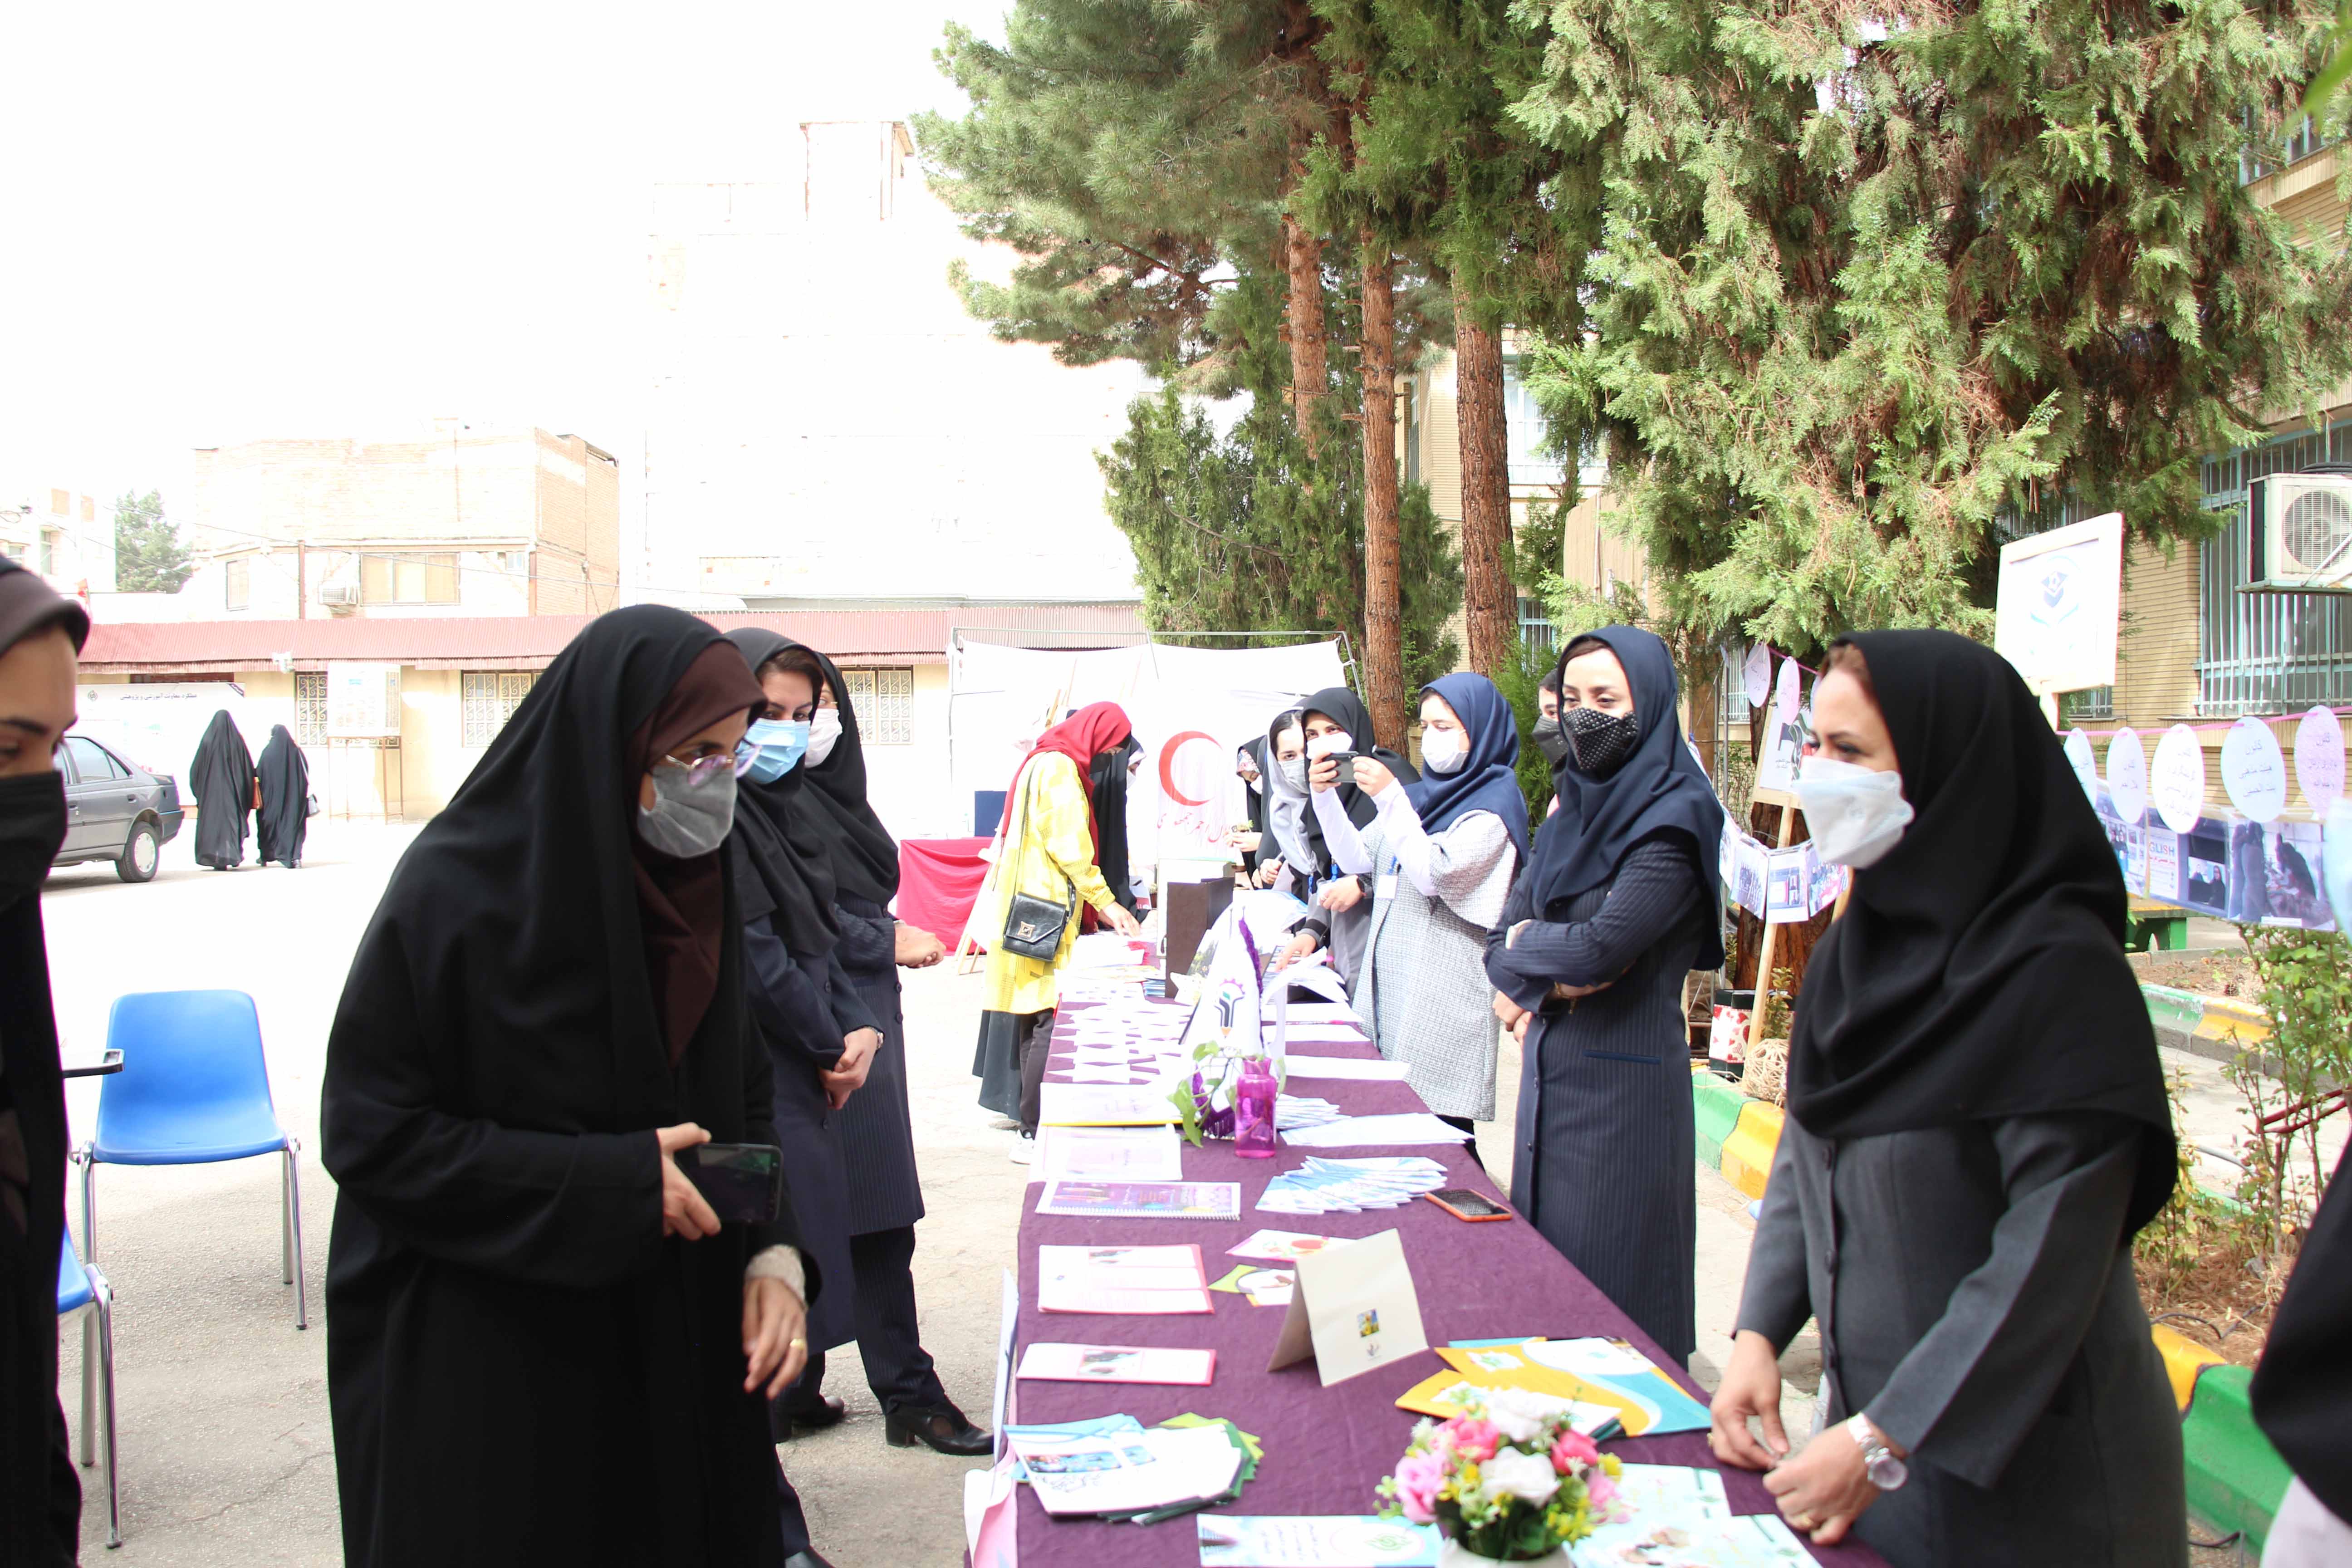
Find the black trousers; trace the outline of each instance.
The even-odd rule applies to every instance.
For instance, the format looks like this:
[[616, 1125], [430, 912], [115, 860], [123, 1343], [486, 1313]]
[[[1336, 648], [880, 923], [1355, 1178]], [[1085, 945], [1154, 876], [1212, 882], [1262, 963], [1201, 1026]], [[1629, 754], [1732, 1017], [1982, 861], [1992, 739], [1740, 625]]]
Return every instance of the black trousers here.
[[1021, 1072], [1020, 1125], [1024, 1136], [1034, 1136], [1041, 1115], [1043, 1079], [1047, 1068], [1056, 1012], [1049, 1010], [1019, 1016], [1019, 1051]]
[[[921, 1345], [911, 1264], [916, 1246], [915, 1227], [908, 1226], [850, 1237], [850, 1250], [856, 1298], [855, 1332], [871, 1390], [886, 1413], [904, 1407], [929, 1409], [950, 1403], [932, 1360]], [[820, 1396], [827, 1361], [823, 1351], [811, 1350], [806, 1369], [778, 1403], [784, 1408], [813, 1405]]]

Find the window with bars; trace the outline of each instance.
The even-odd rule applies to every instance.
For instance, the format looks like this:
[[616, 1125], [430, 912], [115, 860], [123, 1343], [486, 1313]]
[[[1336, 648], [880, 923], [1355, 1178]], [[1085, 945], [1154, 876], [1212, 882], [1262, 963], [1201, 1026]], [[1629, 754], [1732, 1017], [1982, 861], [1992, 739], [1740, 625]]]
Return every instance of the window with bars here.
[[536, 682], [537, 673], [532, 671], [465, 671], [461, 679], [461, 742], [467, 748], [484, 748], [491, 743]]
[[2227, 515], [2220, 532], [2200, 544], [2199, 602], [2199, 712], [2210, 716], [2288, 712], [2319, 704], [2352, 703], [2352, 603], [2341, 595], [2242, 593], [2249, 570], [2247, 486], [2253, 479], [2305, 469], [2320, 463], [2352, 461], [2352, 419], [2321, 431], [2305, 430], [2202, 460], [2203, 507]]
[[913, 742], [912, 703], [913, 669], [909, 667], [845, 668], [842, 673], [863, 744], [908, 744]]
[[323, 745], [327, 740], [328, 695], [327, 676], [324, 671], [299, 672], [294, 674], [295, 734], [297, 742], [303, 746]]
[[1528, 647], [1549, 653], [1558, 647], [1558, 632], [1549, 616], [1540, 599], [1521, 594], [1517, 598], [1517, 616], [1521, 637]]
[[1559, 485], [1566, 476], [1563, 461], [1545, 449], [1549, 435], [1549, 419], [1522, 377], [1523, 362], [1516, 356], [1505, 360], [1504, 398], [1507, 429], [1508, 479], [1511, 484]]

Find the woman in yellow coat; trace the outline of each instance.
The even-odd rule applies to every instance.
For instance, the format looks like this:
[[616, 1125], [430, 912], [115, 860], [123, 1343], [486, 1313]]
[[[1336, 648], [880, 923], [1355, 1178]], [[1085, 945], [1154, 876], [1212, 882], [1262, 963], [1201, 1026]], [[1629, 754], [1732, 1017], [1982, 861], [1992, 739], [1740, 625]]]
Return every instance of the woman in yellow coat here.
[[[1100, 702], [1080, 709], [1040, 737], [1016, 775], [1010, 792], [992, 871], [978, 900], [971, 929], [990, 944], [981, 1030], [973, 1071], [982, 1079], [979, 1102], [1003, 1116], [1017, 1116], [1024, 1141], [1015, 1157], [1024, 1158], [1038, 1122], [1040, 1092], [1057, 998], [1059, 967], [1066, 963], [1088, 910], [1125, 935], [1139, 930], [1135, 918], [1118, 903], [1099, 870], [1088, 771], [1097, 757], [1121, 749], [1131, 732], [1128, 715], [1115, 703]], [[1004, 950], [1001, 940], [1014, 891], [1072, 910], [1051, 962], [1024, 957]]]

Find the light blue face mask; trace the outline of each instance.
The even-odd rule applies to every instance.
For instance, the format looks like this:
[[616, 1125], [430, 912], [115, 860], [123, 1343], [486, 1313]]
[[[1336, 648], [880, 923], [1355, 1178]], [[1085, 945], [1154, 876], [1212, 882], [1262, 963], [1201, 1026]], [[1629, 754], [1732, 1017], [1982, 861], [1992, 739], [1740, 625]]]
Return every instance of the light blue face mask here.
[[737, 751], [741, 775], [761, 784], [781, 778], [801, 761], [809, 744], [811, 726], [805, 721], [758, 720], [751, 723]]

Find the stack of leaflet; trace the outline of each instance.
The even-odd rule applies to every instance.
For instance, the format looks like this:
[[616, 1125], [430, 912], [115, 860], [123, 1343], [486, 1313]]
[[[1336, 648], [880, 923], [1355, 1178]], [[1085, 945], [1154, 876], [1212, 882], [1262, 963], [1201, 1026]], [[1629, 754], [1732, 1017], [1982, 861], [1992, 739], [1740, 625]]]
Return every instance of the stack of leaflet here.
[[1447, 1179], [1445, 1168], [1437, 1162], [1422, 1156], [1389, 1156], [1355, 1159], [1308, 1158], [1300, 1168], [1277, 1174], [1256, 1203], [1260, 1211], [1296, 1215], [1349, 1213], [1400, 1206], [1423, 1194], [1442, 1187]]
[[1207, 1313], [1213, 1310], [1199, 1246], [1045, 1246], [1039, 1247], [1037, 1304], [1042, 1312], [1132, 1314]]
[[1280, 1094], [1276, 1100], [1276, 1121], [1277, 1131], [1286, 1132], [1325, 1125], [1340, 1119], [1340, 1112], [1334, 1102], [1319, 1099]]
[[1623, 1522], [1603, 1523], [1568, 1550], [1575, 1568], [1618, 1568], [1624, 1563], [1673, 1563], [1678, 1568], [1804, 1568], [1816, 1561], [1779, 1515], [1733, 1515], [1718, 1472], [1709, 1469], [1625, 1464], [1617, 1481], [1618, 1497], [1632, 1511]]
[[1277, 1121], [1284, 1142], [1296, 1146], [1325, 1148], [1457, 1143], [1465, 1142], [1470, 1134], [1425, 1111], [1335, 1118], [1294, 1131], [1287, 1123]]
[[1056, 1426], [1008, 1426], [1003, 1432], [1025, 1479], [1050, 1517], [1096, 1519], [1150, 1524], [1237, 1500], [1243, 1485], [1253, 1477], [1263, 1450], [1255, 1439], [1229, 1422], [1186, 1415], [1147, 1429], [1130, 1416], [1116, 1415]]

